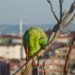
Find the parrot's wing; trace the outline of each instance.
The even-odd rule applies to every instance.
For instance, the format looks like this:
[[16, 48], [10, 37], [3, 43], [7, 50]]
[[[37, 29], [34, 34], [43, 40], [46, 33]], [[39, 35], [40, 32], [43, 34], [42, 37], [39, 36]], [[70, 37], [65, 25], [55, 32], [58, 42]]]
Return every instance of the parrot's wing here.
[[45, 37], [47, 39], [46, 33], [43, 31], [44, 30], [38, 27], [36, 28], [39, 32], [41, 37]]
[[29, 31], [28, 30], [24, 33], [23, 38], [23, 43], [25, 50], [26, 58], [28, 61], [29, 57], [29, 42], [28, 44], [29, 36]]

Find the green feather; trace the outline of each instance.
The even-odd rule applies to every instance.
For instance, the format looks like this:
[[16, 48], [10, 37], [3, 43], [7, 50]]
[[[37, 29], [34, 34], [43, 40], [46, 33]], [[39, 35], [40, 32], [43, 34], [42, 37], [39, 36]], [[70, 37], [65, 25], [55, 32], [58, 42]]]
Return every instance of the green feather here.
[[32, 56], [36, 53], [38, 52], [36, 51], [39, 51], [41, 47], [46, 45], [47, 43], [47, 37], [45, 33], [41, 28], [37, 27], [31, 27], [31, 28], [27, 30], [24, 34], [23, 39], [23, 45], [25, 46], [27, 43], [29, 46], [29, 51], [30, 55], [28, 56]]

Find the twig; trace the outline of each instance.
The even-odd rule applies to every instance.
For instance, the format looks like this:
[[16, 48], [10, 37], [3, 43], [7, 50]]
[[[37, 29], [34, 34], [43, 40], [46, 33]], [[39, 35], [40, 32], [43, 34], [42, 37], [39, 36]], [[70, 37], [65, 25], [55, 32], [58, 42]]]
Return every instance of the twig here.
[[74, 0], [70, 8], [69, 13], [72, 13], [74, 11], [75, 7], [75, 0]]
[[[58, 32], [59, 34], [59, 30], [60, 32], [63, 28], [64, 27], [67, 25], [66, 21], [67, 23], [67, 19], [69, 19], [72, 14], [74, 10], [73, 8], [72, 12], [68, 12], [66, 16], [62, 19], [62, 23], [61, 21], [59, 25], [59, 23], [55, 25], [53, 29], [52, 34], [49, 38], [48, 43], [49, 43], [54, 40], [54, 39], [57, 34]], [[71, 7], [70, 10], [68, 11], [71, 11]], [[73, 4], [72, 3], [72, 5], [73, 5]]]
[[59, 0], [60, 10], [60, 22], [62, 20], [63, 14], [62, 3], [64, 2], [61, 0]]
[[49, 4], [51, 8], [51, 13], [52, 11], [54, 18], [55, 16], [56, 21], [59, 22], [58, 18], [55, 13], [53, 9], [53, 8], [52, 4], [50, 0], [47, 0], [47, 1]]
[[67, 15], [68, 12], [65, 10], [64, 10], [62, 15], [63, 15], [62, 19], [63, 18]]
[[[71, 15], [75, 9], [74, 6], [75, 7], [75, 1], [72, 3], [71, 7], [68, 13], [66, 14], [66, 16], [63, 18], [62, 22], [63, 22], [62, 25], [60, 24], [61, 26], [65, 26], [68, 22], [67, 22], [67, 19], [69, 19]], [[67, 22], [67, 23], [66, 22]], [[63, 27], [62, 27], [63, 28]]]
[[69, 20], [67, 24], [66, 22], [66, 26], [62, 26], [62, 30], [61, 31], [72, 22], [75, 18], [75, 13], [70, 20]]
[[67, 75], [67, 74], [66, 70], [68, 61], [70, 56], [71, 50], [72, 52], [72, 47], [74, 43], [75, 39], [75, 38], [74, 36], [70, 44], [68, 53], [67, 54], [65, 61], [64, 70], [63, 75]]

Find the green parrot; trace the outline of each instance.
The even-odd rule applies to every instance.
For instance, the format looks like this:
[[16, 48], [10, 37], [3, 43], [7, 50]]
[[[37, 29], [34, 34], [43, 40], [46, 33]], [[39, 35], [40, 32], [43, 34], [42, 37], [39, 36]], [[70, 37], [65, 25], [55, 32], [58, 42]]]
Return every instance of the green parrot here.
[[26, 50], [28, 46], [28, 50], [29, 56], [32, 56], [36, 53], [41, 49], [41, 47], [45, 46], [47, 43], [47, 38], [46, 34], [41, 28], [37, 27], [32, 27], [30, 28], [24, 33], [23, 38], [23, 43], [25, 50]]
[[[23, 38], [23, 43], [25, 50], [26, 56], [26, 60], [27, 60], [34, 55], [36, 54], [34, 53], [36, 53], [43, 47], [47, 44], [47, 37], [45, 33], [41, 28], [37, 27], [32, 27], [30, 28], [24, 33]], [[32, 69], [32, 62], [31, 64], [27, 64], [26, 67], [25, 72], [24, 70], [24, 75], [29, 75], [29, 71]]]

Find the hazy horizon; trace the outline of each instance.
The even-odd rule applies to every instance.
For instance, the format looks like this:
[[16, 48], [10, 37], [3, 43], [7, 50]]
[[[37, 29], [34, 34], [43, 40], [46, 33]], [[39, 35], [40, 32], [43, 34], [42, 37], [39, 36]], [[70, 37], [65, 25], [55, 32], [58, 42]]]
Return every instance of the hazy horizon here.
[[[14, 24], [10, 25], [0, 25], [0, 34], [14, 34], [12, 33], [16, 34], [19, 34], [20, 31], [18, 23], [17, 25], [12, 25]], [[73, 31], [75, 31], [75, 27], [74, 24], [69, 24], [68, 26], [64, 28], [64, 31], [68, 32]], [[41, 27], [43, 30], [50, 30], [48, 29], [52, 30], [52, 29], [54, 25], [55, 24], [51, 25], [36, 25], [37, 26]], [[27, 29], [33, 26], [35, 26], [33, 25], [23, 25], [22, 30], [22, 32], [26, 31]]]

